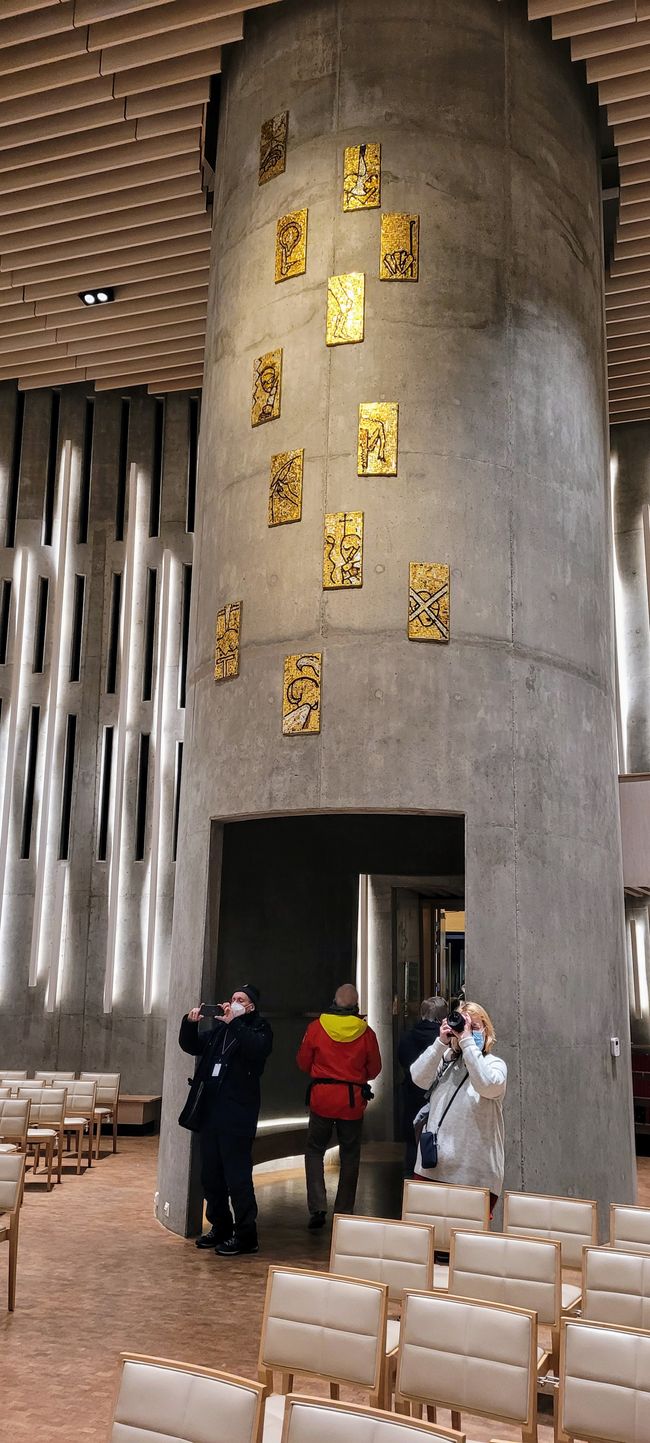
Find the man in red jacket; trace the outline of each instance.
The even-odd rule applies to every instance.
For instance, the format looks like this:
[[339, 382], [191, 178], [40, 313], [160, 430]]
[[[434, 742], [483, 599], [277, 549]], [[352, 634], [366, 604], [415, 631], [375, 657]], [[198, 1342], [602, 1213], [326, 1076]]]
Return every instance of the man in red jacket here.
[[337, 989], [332, 1007], [309, 1025], [297, 1055], [297, 1065], [311, 1077], [308, 1094], [310, 1112], [305, 1154], [305, 1163], [310, 1229], [323, 1228], [326, 1218], [327, 1200], [324, 1176], [324, 1158], [335, 1125], [340, 1155], [340, 1173], [335, 1205], [335, 1213], [352, 1213], [354, 1209], [360, 1158], [363, 1117], [371, 1091], [367, 1084], [381, 1073], [381, 1057], [375, 1033], [359, 1015], [358, 991], [351, 983]]

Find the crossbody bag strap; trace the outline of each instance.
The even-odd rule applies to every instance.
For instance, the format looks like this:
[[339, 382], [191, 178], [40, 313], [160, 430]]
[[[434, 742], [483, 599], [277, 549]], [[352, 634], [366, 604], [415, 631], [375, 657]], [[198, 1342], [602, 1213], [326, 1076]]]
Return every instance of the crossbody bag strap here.
[[454, 1100], [465, 1083], [469, 1081], [469, 1074], [467, 1071], [465, 1076], [454, 1091], [451, 1097], [437, 1123], [436, 1130], [436, 1135]]

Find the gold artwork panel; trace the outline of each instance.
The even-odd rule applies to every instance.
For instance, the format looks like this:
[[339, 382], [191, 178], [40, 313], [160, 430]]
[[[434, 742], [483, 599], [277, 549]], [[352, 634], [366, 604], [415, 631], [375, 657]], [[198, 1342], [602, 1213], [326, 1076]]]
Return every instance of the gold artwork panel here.
[[289, 112], [285, 111], [276, 115], [262, 125], [260, 140], [260, 153], [258, 181], [260, 185], [265, 183], [276, 176], [284, 172], [286, 164], [286, 157], [288, 130]]
[[362, 586], [363, 536], [364, 512], [348, 512], [333, 513], [325, 515], [323, 569], [323, 589], [357, 588]]
[[278, 220], [276, 230], [275, 267], [275, 282], [278, 283], [306, 272], [308, 212], [306, 208], [286, 214]]
[[331, 346], [341, 344], [361, 342], [364, 338], [365, 280], [364, 273], [351, 273], [328, 278], [326, 333], [326, 343]]
[[240, 638], [242, 602], [234, 602], [226, 605], [218, 611], [216, 630], [214, 676], [215, 681], [225, 681], [239, 675]]
[[268, 526], [274, 526], [301, 521], [304, 457], [304, 449], [275, 454], [271, 459], [268, 510]]
[[280, 417], [282, 368], [282, 350], [281, 348], [255, 359], [254, 372], [251, 423], [254, 427]]
[[414, 640], [447, 643], [450, 638], [450, 569], [448, 565], [437, 563], [409, 563], [409, 595], [408, 638]]
[[366, 143], [357, 146], [346, 148], [344, 154], [343, 208], [346, 212], [380, 207], [381, 201], [381, 145], [377, 143]]
[[377, 402], [375, 403], [362, 403], [359, 408], [358, 453], [358, 475], [397, 475], [398, 445], [398, 425], [399, 403]]
[[380, 279], [392, 281], [417, 281], [419, 276], [419, 215], [396, 213], [388, 213], [381, 216]]
[[282, 730], [284, 735], [313, 734], [320, 732], [321, 679], [322, 675], [322, 653], [296, 654], [285, 657], [284, 666], [282, 714]]

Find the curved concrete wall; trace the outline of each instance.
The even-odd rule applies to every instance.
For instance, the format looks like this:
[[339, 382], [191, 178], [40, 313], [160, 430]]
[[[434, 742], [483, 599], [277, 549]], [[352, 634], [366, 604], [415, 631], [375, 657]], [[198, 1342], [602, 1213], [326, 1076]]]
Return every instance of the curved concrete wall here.
[[[204, 945], [209, 819], [297, 812], [381, 809], [466, 814], [468, 990], [493, 1010], [510, 1073], [508, 1185], [610, 1199], [610, 1152], [617, 1150], [616, 1196], [634, 1193], [628, 1049], [612, 1064], [608, 1037], [627, 1033], [620, 858], [613, 723], [599, 192], [595, 119], [582, 79], [544, 29], [528, 26], [523, 5], [464, 0], [448, 7], [412, 0], [291, 0], [249, 18], [244, 45], [228, 57], [224, 82], [201, 446], [200, 527], [193, 628], [192, 694], [176, 901], [161, 1183], [173, 1226], [183, 1228], [187, 1161], [174, 1126], [187, 1072], [174, 1042], [178, 1015], [199, 988]], [[341, 205], [343, 146], [375, 139], [383, 145], [382, 209], [421, 215], [420, 279], [416, 285], [379, 283], [379, 211], [344, 214]], [[451, 645], [417, 645], [406, 640], [407, 567], [411, 560], [449, 561], [452, 573]], [[325, 654], [321, 735], [286, 739], [280, 729], [283, 657], [300, 649]], [[364, 585], [360, 592], [322, 592], [323, 513], [345, 509], [365, 511]], [[375, 399], [400, 401], [399, 476], [357, 478], [357, 405]], [[364, 344], [325, 347], [326, 277], [351, 270], [367, 273]], [[303, 522], [268, 530], [265, 517], [271, 453], [305, 447]], [[275, 286], [273, 268], [276, 220], [287, 210], [310, 207], [307, 274]], [[254, 430], [250, 424], [252, 361], [277, 346], [285, 348], [281, 418]], [[241, 677], [214, 689], [211, 658], [217, 608], [243, 598]], [[258, 187], [259, 126], [285, 108], [291, 112], [286, 173]]]

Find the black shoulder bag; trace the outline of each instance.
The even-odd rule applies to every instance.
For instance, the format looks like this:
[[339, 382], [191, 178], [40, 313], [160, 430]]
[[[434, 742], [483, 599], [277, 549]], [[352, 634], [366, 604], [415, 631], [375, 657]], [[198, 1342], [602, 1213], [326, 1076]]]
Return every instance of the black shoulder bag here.
[[427, 1129], [422, 1130], [419, 1141], [421, 1160], [423, 1167], [434, 1170], [438, 1162], [438, 1153], [437, 1138], [440, 1127], [458, 1093], [469, 1079], [469, 1073], [467, 1073], [454, 1091], [438, 1122], [437, 1128], [435, 1133]]
[[190, 1092], [178, 1119], [179, 1125], [193, 1132], [200, 1132], [203, 1121], [205, 1084], [195, 1076], [190, 1082]]

